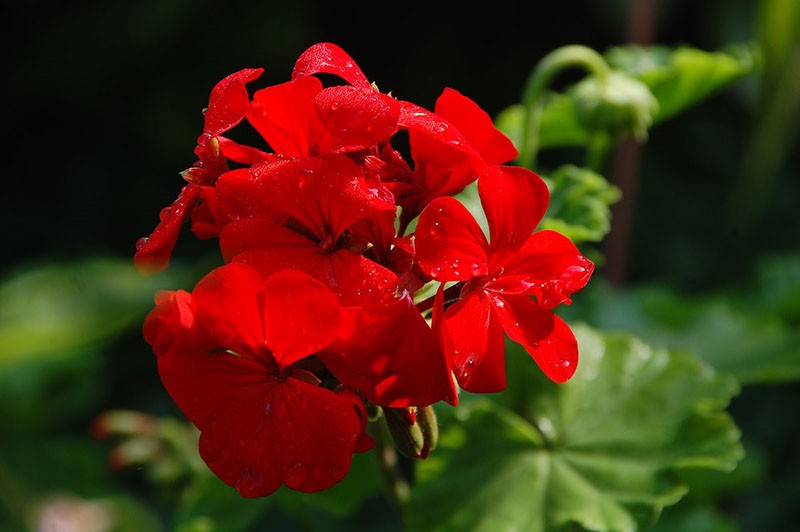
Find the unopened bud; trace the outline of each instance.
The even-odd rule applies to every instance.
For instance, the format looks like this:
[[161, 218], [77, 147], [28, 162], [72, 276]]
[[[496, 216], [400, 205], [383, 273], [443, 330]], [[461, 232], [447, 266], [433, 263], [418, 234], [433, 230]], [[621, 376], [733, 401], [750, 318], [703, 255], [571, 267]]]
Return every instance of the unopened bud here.
[[574, 92], [576, 118], [583, 127], [592, 130], [604, 130], [614, 134], [628, 134], [640, 141], [646, 139], [648, 128], [652, 125], [654, 117], [658, 110], [658, 102], [645, 84], [638, 80], [621, 72], [616, 71], [610, 73], [603, 79], [596, 77], [589, 77], [576, 84]]
[[395, 408], [384, 408], [384, 417], [397, 449], [402, 454], [410, 458], [421, 459], [427, 458], [438, 442], [438, 426], [435, 412], [432, 406], [425, 407]]

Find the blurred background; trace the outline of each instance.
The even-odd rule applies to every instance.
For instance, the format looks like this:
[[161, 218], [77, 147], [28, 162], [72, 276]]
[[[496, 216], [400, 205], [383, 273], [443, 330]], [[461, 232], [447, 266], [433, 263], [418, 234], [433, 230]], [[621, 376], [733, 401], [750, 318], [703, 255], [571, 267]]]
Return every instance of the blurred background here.
[[[624, 0], [536, 3], [493, 2], [472, 13], [461, 3], [412, 2], [376, 3], [167, 0], [61, 2], [29, 0], [5, 6], [3, 33], [5, 102], [1, 109], [5, 166], [0, 306], [0, 530], [23, 530], [53, 495], [60, 495], [49, 511], [103, 513], [86, 501], [113, 496], [156, 530], [166, 514], [140, 473], [114, 471], [107, 463], [110, 444], [89, 434], [97, 415], [115, 407], [181, 417], [160, 385], [152, 355], [140, 335], [140, 324], [157, 288], [189, 288], [215, 259], [213, 243], [179, 239], [174, 267], [165, 274], [144, 279], [129, 267], [136, 240], [153, 229], [160, 209], [173, 201], [182, 184], [178, 172], [190, 166], [210, 88], [222, 77], [243, 67], [265, 67], [259, 87], [288, 80], [296, 55], [315, 42], [330, 41], [344, 47], [381, 90], [431, 109], [443, 87], [453, 87], [476, 101], [492, 116], [518, 101], [531, 68], [549, 51], [566, 44], [584, 44], [599, 51], [631, 41], [716, 50], [732, 44], [759, 42], [764, 68], [677, 117], [653, 128], [646, 143], [610, 158], [603, 173], [623, 190], [608, 237], [597, 249], [604, 257], [596, 278], [618, 310], [593, 324], [591, 310], [575, 309], [593, 325], [632, 329], [645, 336], [652, 331], [639, 307], [657, 299], [673, 324], [696, 318], [709, 328], [693, 331], [700, 350], [708, 336], [736, 350], [745, 338], [751, 351], [797, 349], [800, 320], [800, 158], [796, 134], [800, 120], [800, 20], [795, 0]], [[787, 362], [787, 371], [748, 382], [730, 407], [751, 457], [721, 505], [740, 530], [789, 530], [798, 525], [800, 478], [797, 364]], [[543, 167], [569, 157], [556, 150], [539, 157]], [[752, 316], [766, 307], [779, 313], [766, 324]], [[673, 341], [682, 329], [677, 326], [652, 338]], [[720, 297], [725, 301], [722, 316], [706, 312]]]

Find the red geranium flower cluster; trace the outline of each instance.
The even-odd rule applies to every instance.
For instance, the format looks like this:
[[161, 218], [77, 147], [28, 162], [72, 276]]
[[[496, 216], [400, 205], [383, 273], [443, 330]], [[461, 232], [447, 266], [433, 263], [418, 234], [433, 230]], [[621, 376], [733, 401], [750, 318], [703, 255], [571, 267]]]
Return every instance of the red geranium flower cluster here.
[[[523, 345], [550, 379], [561, 382], [570, 378], [577, 364], [577, 345], [570, 328], [551, 311], [587, 283], [594, 267], [565, 236], [549, 231], [534, 231], [547, 206], [550, 194], [542, 179], [527, 169], [504, 165], [516, 157], [516, 149], [473, 101], [449, 88], [438, 98], [433, 112], [378, 91], [344, 50], [325, 42], [308, 48], [297, 60], [290, 81], [249, 93], [245, 85], [259, 77], [261, 69], [246, 69], [230, 75], [213, 88], [195, 153], [198, 161], [182, 174], [187, 183], [149, 238], [138, 241], [135, 264], [146, 272], [165, 268], [185, 220], [199, 238], [218, 237], [225, 264], [206, 275], [192, 291], [160, 292], [144, 326], [145, 338], [153, 347], [164, 386], [201, 433], [200, 453], [213, 472], [248, 498], [270, 494], [283, 484], [306, 493], [325, 489], [340, 481], [348, 471], [352, 455], [369, 449], [373, 442], [366, 432], [366, 405], [397, 409], [422, 407], [441, 401], [457, 404], [457, 385], [471, 392], [495, 392], [505, 388], [504, 335]], [[488, 239], [466, 208], [453, 196], [476, 180], [489, 228]], [[262, 148], [242, 145], [223, 135], [246, 119], [266, 142]], [[406, 132], [410, 159], [391, 146], [398, 132]], [[342, 84], [325, 87], [317, 74], [337, 75]], [[435, 296], [415, 302], [415, 293], [438, 285]]]

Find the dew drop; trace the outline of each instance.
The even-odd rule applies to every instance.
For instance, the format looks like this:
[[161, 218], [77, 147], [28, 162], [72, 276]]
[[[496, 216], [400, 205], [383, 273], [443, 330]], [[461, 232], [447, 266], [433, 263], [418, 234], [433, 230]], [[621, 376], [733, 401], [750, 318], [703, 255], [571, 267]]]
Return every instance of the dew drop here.
[[476, 277], [481, 275], [483, 273], [481, 267], [478, 263], [472, 263], [470, 267], [470, 271], [472, 275]]
[[430, 276], [435, 279], [439, 277], [441, 274], [441, 268], [439, 267], [434, 267], [431, 271]]
[[295, 462], [286, 472], [284, 476], [284, 481], [289, 488], [296, 489], [300, 488], [303, 484], [308, 474], [308, 468], [303, 464], [299, 462]]

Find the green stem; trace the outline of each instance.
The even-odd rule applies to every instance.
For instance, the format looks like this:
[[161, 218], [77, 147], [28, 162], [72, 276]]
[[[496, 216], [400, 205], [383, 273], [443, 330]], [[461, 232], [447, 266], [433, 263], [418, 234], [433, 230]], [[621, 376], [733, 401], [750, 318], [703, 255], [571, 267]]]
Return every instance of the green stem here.
[[587, 155], [586, 166], [590, 169], [601, 174], [609, 151], [612, 146], [611, 138], [604, 132], [597, 132], [591, 136], [587, 145]]
[[379, 467], [383, 476], [390, 495], [397, 508], [402, 511], [410, 495], [410, 484], [401, 474], [397, 467], [398, 455], [395, 449], [388, 441], [386, 435], [386, 431], [383, 418], [379, 422], [370, 424], [371, 434], [375, 441], [375, 446], [374, 450], [377, 458]]
[[602, 56], [594, 50], [588, 47], [580, 45], [568, 45], [555, 50], [541, 59], [529, 77], [523, 93], [522, 104], [525, 109], [525, 118], [523, 126], [522, 143], [518, 160], [519, 165], [529, 168], [534, 167], [539, 148], [539, 133], [541, 118], [544, 108], [544, 100], [543, 96], [549, 85], [559, 73], [568, 68], [577, 67], [582, 67], [602, 81], [608, 77], [610, 70]]

